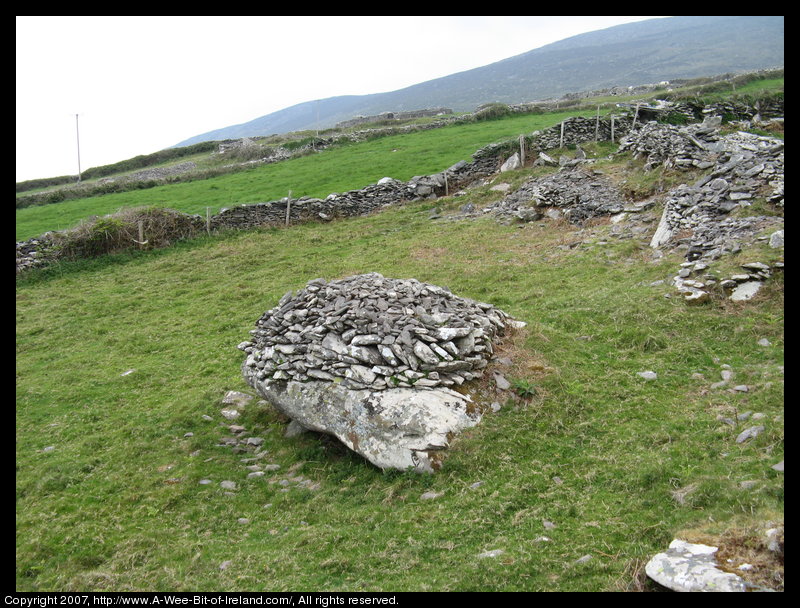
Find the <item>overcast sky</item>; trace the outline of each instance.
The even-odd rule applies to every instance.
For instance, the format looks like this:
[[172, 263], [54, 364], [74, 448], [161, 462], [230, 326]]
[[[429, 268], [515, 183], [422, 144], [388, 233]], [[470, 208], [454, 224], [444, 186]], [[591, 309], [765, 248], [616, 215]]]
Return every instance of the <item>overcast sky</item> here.
[[16, 16], [16, 180], [78, 174], [78, 135], [81, 169], [108, 164], [164, 149], [201, 133], [248, 121], [302, 102], [337, 96], [385, 92], [486, 65], [580, 33], [651, 18], [643, 16], [408, 17], [368, 16], [328, 17], [76, 17]]

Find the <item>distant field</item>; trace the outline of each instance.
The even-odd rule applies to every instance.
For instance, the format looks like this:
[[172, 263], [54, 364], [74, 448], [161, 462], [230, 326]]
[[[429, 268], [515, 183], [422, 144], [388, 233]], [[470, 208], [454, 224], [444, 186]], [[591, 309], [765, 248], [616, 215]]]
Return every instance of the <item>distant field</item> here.
[[367, 142], [328, 150], [313, 156], [303, 157], [210, 179], [20, 209], [16, 213], [16, 240], [24, 240], [51, 230], [63, 230], [90, 216], [113, 213], [124, 207], [155, 205], [171, 208], [184, 212], [205, 214], [207, 206], [213, 214], [221, 208], [239, 204], [274, 200], [287, 196], [290, 190], [293, 197], [308, 196], [322, 198], [331, 193], [362, 188], [387, 176], [406, 181], [416, 175], [427, 175], [441, 171], [461, 160], [469, 161], [476, 150], [490, 143], [551, 126], [570, 116], [593, 115], [591, 111], [573, 111], [552, 114], [516, 116], [495, 120], [380, 138]]

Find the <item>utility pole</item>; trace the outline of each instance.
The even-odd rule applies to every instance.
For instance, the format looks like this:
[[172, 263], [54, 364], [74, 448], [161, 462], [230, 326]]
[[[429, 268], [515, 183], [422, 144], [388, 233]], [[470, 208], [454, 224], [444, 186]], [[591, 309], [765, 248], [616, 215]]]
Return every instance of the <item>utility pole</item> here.
[[81, 182], [81, 178], [80, 155], [80, 146], [79, 135], [78, 116], [77, 112], [75, 116], [76, 118], [76, 127], [77, 147], [78, 169], [78, 182]]

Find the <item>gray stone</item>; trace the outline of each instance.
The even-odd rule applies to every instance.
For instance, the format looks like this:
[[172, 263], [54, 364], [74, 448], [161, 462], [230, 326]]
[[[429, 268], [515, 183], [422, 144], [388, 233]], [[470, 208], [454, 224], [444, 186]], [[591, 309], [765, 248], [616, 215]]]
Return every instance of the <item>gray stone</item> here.
[[403, 388], [381, 391], [347, 389], [339, 384], [319, 381], [278, 383], [256, 382], [253, 386], [280, 411], [308, 429], [333, 435], [350, 448], [380, 468], [432, 472], [439, 469], [445, 452], [450, 446], [451, 437], [479, 422], [480, 414], [471, 413], [470, 398], [443, 387], [424, 391]]
[[736, 443], [742, 443], [748, 440], [756, 437], [762, 433], [765, 429], [764, 426], [759, 425], [757, 426], [750, 427], [746, 429], [739, 434], [736, 439]]
[[491, 550], [483, 552], [477, 555], [478, 559], [494, 558], [504, 554], [504, 550], [500, 549], [494, 549], [496, 550]]
[[646, 380], [653, 380], [657, 379], [657, 375], [655, 372], [651, 371], [642, 371], [644, 372], [639, 372], [636, 374]]
[[645, 565], [645, 572], [654, 581], [674, 591], [685, 592], [743, 592], [747, 589], [744, 580], [734, 574], [720, 570], [714, 558], [718, 548], [700, 544], [695, 544], [676, 539], [671, 542], [667, 551], [656, 555]]
[[762, 283], [759, 281], [748, 281], [740, 284], [736, 287], [729, 297], [732, 301], [746, 301], [755, 296], [762, 287]]
[[500, 173], [518, 169], [522, 166], [519, 155], [518, 153], [514, 153], [511, 157], [504, 162], [500, 169]]
[[232, 405], [242, 407], [246, 406], [252, 399], [252, 396], [242, 392], [236, 391], [231, 390], [226, 393], [221, 402], [225, 405]]
[[423, 493], [420, 497], [421, 500], [432, 500], [440, 497], [445, 493], [443, 492], [430, 491]]
[[502, 374], [495, 372], [493, 376], [497, 387], [500, 390], [507, 390], [511, 388], [511, 384]]

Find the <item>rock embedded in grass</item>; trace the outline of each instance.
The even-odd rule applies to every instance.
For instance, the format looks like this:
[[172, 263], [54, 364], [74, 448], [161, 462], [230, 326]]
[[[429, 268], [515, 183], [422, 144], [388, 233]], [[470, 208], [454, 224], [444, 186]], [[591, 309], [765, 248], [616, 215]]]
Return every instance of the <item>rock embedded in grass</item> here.
[[411, 279], [391, 279], [374, 272], [333, 281], [314, 279], [296, 293], [289, 292], [258, 320], [250, 341], [238, 345], [247, 355], [241, 370], [246, 381], [279, 410], [307, 429], [333, 434], [381, 468], [432, 470], [438, 468], [441, 452], [449, 446], [450, 435], [477, 423], [481, 417], [467, 395], [451, 390], [482, 376], [494, 352], [494, 342], [510, 328], [522, 325], [494, 306], [454, 295], [448, 289]]
[[746, 592], [746, 584], [741, 578], [734, 574], [722, 571], [713, 557], [719, 548], [705, 545], [689, 543], [675, 538], [669, 546], [668, 550], [653, 557], [645, 566], [646, 574], [658, 583], [674, 591], [685, 592], [702, 592], [706, 591], [723, 592]]

